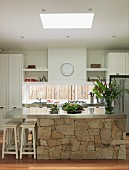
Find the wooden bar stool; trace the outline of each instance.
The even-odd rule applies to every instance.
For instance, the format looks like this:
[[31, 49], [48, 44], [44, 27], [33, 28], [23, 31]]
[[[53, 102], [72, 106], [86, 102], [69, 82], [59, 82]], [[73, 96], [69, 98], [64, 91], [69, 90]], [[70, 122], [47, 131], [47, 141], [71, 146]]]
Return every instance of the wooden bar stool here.
[[3, 138], [2, 154], [2, 159], [3, 159], [5, 154], [16, 154], [16, 159], [18, 159], [18, 147], [20, 140], [19, 142], [20, 138], [19, 134], [20, 130], [19, 127], [20, 123], [18, 122], [14, 122], [8, 121], [10, 122], [5, 122], [7, 123], [3, 124], [4, 129]]
[[[20, 154], [20, 159], [22, 159], [22, 155], [25, 154], [32, 154], [34, 155], [34, 159], [36, 159], [36, 123], [38, 122], [34, 121], [27, 121], [23, 122], [20, 126], [22, 128], [21, 133], [21, 139]], [[25, 133], [29, 131], [30, 128], [32, 132], [32, 138], [31, 142], [29, 139], [28, 141], [28, 133]]]

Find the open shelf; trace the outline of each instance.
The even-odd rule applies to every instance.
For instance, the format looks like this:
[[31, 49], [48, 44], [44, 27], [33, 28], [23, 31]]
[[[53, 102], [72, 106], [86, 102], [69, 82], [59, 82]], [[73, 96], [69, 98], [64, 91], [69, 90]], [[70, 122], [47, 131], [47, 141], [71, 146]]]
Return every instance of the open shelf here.
[[47, 67], [46, 69], [22, 69], [25, 71], [29, 71], [27, 72], [34, 71], [48, 71]]
[[107, 71], [107, 69], [105, 68], [86, 68], [86, 71]]

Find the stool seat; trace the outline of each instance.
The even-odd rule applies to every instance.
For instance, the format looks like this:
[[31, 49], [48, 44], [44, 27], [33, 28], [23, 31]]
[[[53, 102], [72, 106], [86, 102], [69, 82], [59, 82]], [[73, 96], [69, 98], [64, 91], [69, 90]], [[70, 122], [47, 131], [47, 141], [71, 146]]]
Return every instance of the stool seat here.
[[6, 127], [13, 127], [11, 126], [15, 127], [21, 124], [18, 122], [14, 122], [10, 121], [5, 123], [1, 126]]
[[16, 154], [16, 159], [18, 159], [18, 150], [19, 134], [19, 127], [20, 123], [19, 122], [15, 122], [9, 121], [10, 122], [5, 122], [7, 123], [3, 124], [4, 129], [3, 138], [2, 154], [2, 159], [3, 159], [5, 154]]
[[[36, 159], [36, 123], [38, 122], [34, 121], [24, 121], [20, 126], [22, 129], [21, 135], [21, 139], [20, 154], [20, 159], [22, 159], [22, 155], [25, 154], [32, 154], [34, 155], [34, 159]], [[32, 138], [31, 142], [29, 139], [28, 141], [28, 132], [30, 128], [32, 131]]]

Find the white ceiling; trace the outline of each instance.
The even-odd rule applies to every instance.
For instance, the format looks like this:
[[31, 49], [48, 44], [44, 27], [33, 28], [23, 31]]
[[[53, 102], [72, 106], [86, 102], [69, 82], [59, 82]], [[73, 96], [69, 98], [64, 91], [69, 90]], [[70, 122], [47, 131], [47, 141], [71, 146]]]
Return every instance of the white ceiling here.
[[[84, 46], [90, 49], [115, 50], [129, 50], [129, 0], [0, 0], [0, 49], [5, 50], [43, 50], [49, 47], [76, 46]], [[42, 13], [42, 9], [46, 9], [46, 13], [80, 13], [89, 12], [88, 8], [92, 8], [92, 10], [95, 14], [92, 29], [59, 29], [43, 30], [39, 14]], [[112, 36], [116, 36], [116, 38], [112, 38]], [[25, 38], [21, 38], [22, 35]], [[67, 38], [68, 35], [71, 38]]]

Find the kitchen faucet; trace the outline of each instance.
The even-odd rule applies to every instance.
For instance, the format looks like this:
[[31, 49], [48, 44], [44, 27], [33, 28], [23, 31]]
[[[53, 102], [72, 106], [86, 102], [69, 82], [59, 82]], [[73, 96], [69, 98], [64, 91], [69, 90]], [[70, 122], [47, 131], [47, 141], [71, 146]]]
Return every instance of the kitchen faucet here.
[[41, 98], [37, 98], [39, 101], [41, 104]]

